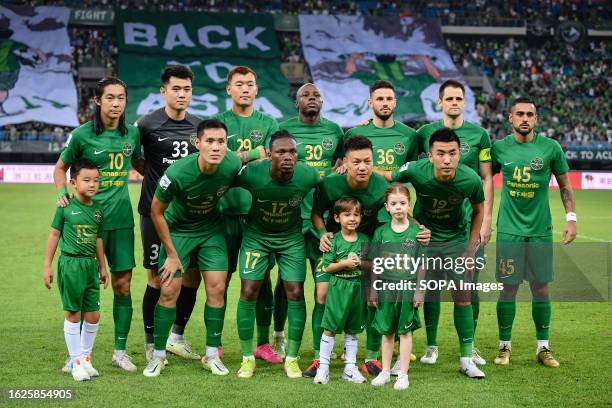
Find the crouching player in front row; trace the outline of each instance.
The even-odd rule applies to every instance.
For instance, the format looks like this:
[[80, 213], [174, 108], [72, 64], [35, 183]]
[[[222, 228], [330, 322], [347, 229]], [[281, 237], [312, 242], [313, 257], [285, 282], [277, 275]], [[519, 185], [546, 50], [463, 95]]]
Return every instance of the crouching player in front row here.
[[332, 237], [330, 250], [324, 254], [322, 268], [324, 272], [331, 274], [321, 326], [324, 329], [320, 344], [320, 364], [313, 382], [319, 384], [327, 384], [329, 380], [329, 364], [334, 345], [334, 337], [336, 333], [344, 332], [345, 364], [343, 379], [355, 383], [363, 383], [367, 380], [360, 373], [356, 365], [357, 347], [357, 334], [361, 333], [365, 327], [366, 303], [362, 292], [361, 277], [362, 273], [361, 264], [361, 252], [362, 244], [368, 244], [369, 238], [365, 235], [357, 231], [361, 220], [361, 204], [355, 198], [341, 198], [334, 204], [334, 217], [336, 222], [340, 224], [341, 230]]
[[[76, 160], [71, 167], [71, 183], [76, 189], [76, 194], [66, 207], [57, 207], [51, 227], [51, 232], [47, 242], [43, 278], [45, 286], [50, 290], [53, 279], [52, 263], [59, 241], [61, 250], [61, 255], [58, 262], [58, 285], [65, 313], [64, 330], [65, 339], [70, 358], [69, 366], [73, 377], [76, 381], [84, 381], [99, 375], [97, 370], [91, 364], [90, 357], [99, 325], [100, 283], [104, 284], [105, 289], [108, 285], [108, 276], [105, 264], [102, 237], [102, 208], [91, 200], [98, 190], [99, 170], [95, 164], [88, 160]], [[82, 332], [80, 326], [82, 312], [83, 323]]]
[[[398, 377], [393, 389], [400, 390], [407, 389], [409, 385], [408, 372], [412, 349], [412, 332], [421, 327], [418, 311], [418, 307], [423, 304], [423, 293], [420, 289], [420, 283], [424, 278], [425, 272], [424, 268], [417, 265], [415, 270], [395, 270], [376, 271], [373, 280], [380, 276], [379, 283], [392, 283], [397, 284], [405, 281], [414, 282], [416, 290], [405, 289], [395, 290], [377, 285], [373, 286], [375, 297], [376, 312], [372, 326], [383, 335], [382, 348], [382, 371], [372, 381], [372, 385], [381, 386], [390, 382], [391, 373], [395, 371]], [[391, 221], [380, 227], [375, 231], [370, 254], [372, 258], [382, 253], [383, 258], [391, 257], [395, 258], [397, 254], [403, 254], [415, 258], [419, 256], [419, 245], [416, 236], [420, 229], [415, 221], [409, 217], [408, 212], [410, 205], [410, 194], [408, 189], [400, 183], [393, 183], [385, 193], [385, 207], [392, 217]], [[391, 363], [396, 335], [400, 337], [399, 358], [391, 371]]]

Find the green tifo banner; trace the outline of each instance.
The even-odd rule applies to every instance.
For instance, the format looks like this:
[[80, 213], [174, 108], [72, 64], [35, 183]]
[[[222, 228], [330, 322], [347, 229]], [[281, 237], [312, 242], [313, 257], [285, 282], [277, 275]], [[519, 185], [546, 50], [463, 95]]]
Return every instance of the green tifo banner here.
[[126, 117], [130, 122], [151, 111], [163, 106], [164, 102], [159, 92], [161, 72], [166, 65], [179, 63], [190, 66], [195, 75], [193, 98], [189, 111], [197, 116], [208, 117], [231, 108], [231, 100], [226, 91], [226, 75], [235, 65], [247, 65], [257, 72], [259, 91], [254, 107], [280, 120], [296, 115], [295, 109], [289, 97], [289, 84], [280, 71], [279, 49], [271, 15], [254, 15], [244, 20], [230, 14], [164, 12], [160, 13], [144, 12], [118, 12], [116, 19], [119, 51], [119, 75], [129, 86], [129, 100]]

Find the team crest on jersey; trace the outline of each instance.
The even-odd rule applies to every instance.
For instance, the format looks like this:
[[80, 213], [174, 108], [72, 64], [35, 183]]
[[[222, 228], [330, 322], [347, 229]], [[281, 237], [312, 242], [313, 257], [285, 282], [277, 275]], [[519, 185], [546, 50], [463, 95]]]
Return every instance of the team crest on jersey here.
[[402, 245], [407, 250], [411, 250], [415, 248], [416, 246], [416, 241], [412, 239], [409, 238], [405, 240]]
[[460, 150], [461, 154], [465, 155], [465, 154], [469, 153], [470, 149], [470, 148], [469, 144], [465, 143], [466, 142], [461, 142], [460, 146]]
[[324, 149], [327, 150], [331, 150], [333, 147], [333, 141], [329, 138], [324, 138], [321, 144]]
[[404, 144], [400, 142], [399, 142], [394, 145], [394, 149], [395, 153], [400, 154], [404, 154], [406, 149]]
[[165, 174], [160, 178], [159, 182], [159, 186], [164, 190], [165, 190], [170, 186], [171, 182], [169, 178]]
[[531, 169], [537, 171], [541, 170], [544, 166], [544, 164], [543, 159], [539, 157], [536, 157], [531, 160], [530, 165]]
[[226, 185], [221, 187], [220, 187], [218, 191], [217, 192], [217, 196], [220, 197], [224, 195], [227, 191], [229, 187]]
[[133, 152], [133, 148], [131, 144], [127, 142], [126, 142], [123, 147], [122, 151], [125, 156], [131, 156]]
[[451, 204], [456, 205], [462, 202], [463, 200], [464, 199], [460, 196], [455, 195], [448, 197], [448, 202]]
[[189, 135], [189, 143], [193, 146], [195, 147], [196, 145], [196, 140], [197, 136], [196, 133]]
[[100, 222], [102, 218], [102, 214], [100, 210], [95, 210], [94, 214], [94, 218], [98, 223]]
[[250, 139], [255, 142], [259, 142], [263, 140], [263, 134], [261, 130], [252, 130], [250, 133]]
[[302, 197], [298, 196], [294, 196], [289, 200], [289, 204], [291, 207], [295, 207], [301, 204], [302, 200]]

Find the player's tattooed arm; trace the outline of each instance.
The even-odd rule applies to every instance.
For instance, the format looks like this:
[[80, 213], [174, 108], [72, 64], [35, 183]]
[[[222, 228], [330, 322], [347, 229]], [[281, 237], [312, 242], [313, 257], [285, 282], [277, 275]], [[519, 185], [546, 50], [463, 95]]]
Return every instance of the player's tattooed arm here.
[[141, 156], [137, 158], [132, 158], [131, 163], [132, 167], [141, 175], [144, 175], [144, 158], [145, 157]]
[[[561, 199], [566, 213], [575, 213], [575, 202], [573, 190], [570, 183], [569, 178], [567, 173], [560, 175], [555, 175], [556, 180], [559, 187]], [[576, 221], [566, 221], [566, 223], [563, 236], [564, 244], [569, 244], [576, 238], [577, 232]]]
[[61, 235], [60, 231], [52, 227], [47, 243], [44, 263], [43, 282], [46, 288], [50, 289], [53, 282], [53, 273], [52, 266], [53, 260], [59, 241]]
[[54, 181], [56, 187], [58, 192], [56, 205], [59, 207], [65, 207], [69, 204], [69, 200], [74, 195], [68, 194], [66, 186], [67, 184], [67, 179], [66, 174], [70, 166], [61, 159], [58, 160], [55, 166], [53, 175]]
[[479, 173], [483, 182], [484, 193], [485, 197], [484, 206], [484, 214], [482, 226], [480, 232], [480, 239], [481, 245], [486, 245], [490, 240], [492, 232], [492, 215], [494, 195], [492, 165], [490, 162], [479, 162]]
[[167, 253], [167, 258], [159, 270], [161, 275], [160, 279], [162, 284], [169, 286], [177, 270], [184, 271], [176, 250], [172, 242], [168, 225], [165, 219], [164, 214], [169, 205], [169, 204], [161, 201], [154, 195], [151, 206], [151, 217], [157, 233]]

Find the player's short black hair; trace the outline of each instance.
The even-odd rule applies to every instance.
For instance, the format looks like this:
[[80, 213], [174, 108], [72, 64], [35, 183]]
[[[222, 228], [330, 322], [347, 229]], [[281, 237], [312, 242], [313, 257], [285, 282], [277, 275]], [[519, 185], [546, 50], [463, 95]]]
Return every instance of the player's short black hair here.
[[439, 98], [442, 99], [444, 94], [444, 90], [448, 87], [452, 87], [461, 89], [464, 96], [465, 96], [465, 87], [462, 83], [458, 81], [453, 79], [450, 79], [445, 81], [440, 85], [439, 90]]
[[278, 140], [285, 138], [291, 139], [295, 141], [295, 138], [289, 131], [285, 130], [279, 130], [277, 131], [271, 135], [270, 140], [269, 146], [271, 150], [274, 143]]
[[460, 147], [460, 140], [454, 130], [446, 127], [444, 127], [437, 130], [430, 136], [429, 143], [430, 151], [435, 142], [456, 142]]
[[161, 74], [161, 81], [165, 86], [169, 82], [171, 77], [174, 77], [182, 79], [189, 79], [192, 83], [194, 79], [193, 71], [187, 66], [176, 64], [172, 64], [165, 67]]
[[70, 169], [70, 173], [71, 179], [76, 179], [76, 178], [81, 171], [81, 170], [86, 169], [95, 169], [99, 171], [99, 169], [97, 165], [92, 161], [87, 159], [77, 159], [71, 164]]
[[207, 119], [200, 122], [197, 128], [196, 134], [199, 139], [203, 136], [206, 129], [224, 129], [227, 137], [228, 131], [226, 125], [221, 121], [217, 119]]
[[390, 81], [382, 80], [376, 80], [370, 87], [370, 96], [375, 91], [379, 89], [390, 89], [394, 91], [395, 93], [395, 89], [393, 85]]
[[345, 155], [350, 151], [355, 150], [362, 150], [367, 149], [372, 150], [372, 143], [367, 137], [359, 135], [355, 135], [348, 138], [344, 141], [343, 147]]
[[361, 212], [361, 203], [356, 199], [352, 197], [343, 197], [339, 199], [334, 203], [334, 215], [338, 215], [344, 212], [353, 211], [351, 210], [357, 209], [360, 214]]
[[510, 108], [510, 112], [514, 106], [521, 103], [525, 103], [534, 105], [535, 108], [535, 102], [534, 104], [533, 100], [528, 97], [518, 97], [520, 98], [516, 98], [511, 104]]

